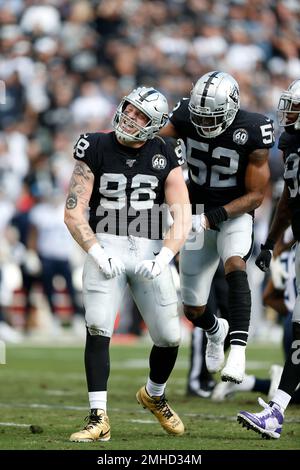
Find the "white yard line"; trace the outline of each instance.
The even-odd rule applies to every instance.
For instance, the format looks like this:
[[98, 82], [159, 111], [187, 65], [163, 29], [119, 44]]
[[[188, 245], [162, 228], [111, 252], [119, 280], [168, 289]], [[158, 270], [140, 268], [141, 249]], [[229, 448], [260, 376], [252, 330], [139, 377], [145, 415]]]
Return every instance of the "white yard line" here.
[[[41, 404], [29, 403], [15, 403], [11, 404], [4, 403], [0, 403], [0, 408], [19, 408], [42, 409], [56, 409], [63, 410], [84, 411], [88, 412], [88, 406], [59, 405]], [[236, 421], [236, 417], [234, 416], [208, 414], [204, 413], [181, 413], [182, 416], [199, 418], [204, 420], [225, 421], [230, 421], [228, 422]], [[155, 422], [149, 420], [129, 419], [126, 421], [131, 422], [142, 423], [149, 424]], [[295, 418], [285, 418], [285, 423], [300, 423], [300, 416]], [[110, 411], [113, 412], [120, 413], [124, 412], [124, 409], [115, 408], [111, 408]], [[137, 408], [135, 413], [145, 413], [146, 411]], [[13, 426], [15, 423], [7, 424], [0, 423], [1, 424], [9, 426], [9, 425]], [[31, 426], [26, 424], [22, 424], [19, 426]], [[128, 412], [128, 406], [127, 409]]]
[[0, 426], [17, 427], [29, 427], [32, 425], [28, 424], [25, 424], [9, 422], [0, 422]]
[[[123, 370], [124, 369], [143, 369], [147, 370], [149, 364], [148, 359], [131, 359], [123, 361], [111, 361], [111, 366], [113, 370], [119, 369]], [[246, 366], [247, 370], [268, 370], [272, 364], [271, 362], [263, 361], [252, 361], [248, 360]], [[178, 360], [175, 366], [175, 370], [188, 370], [188, 361]]]
[[46, 395], [55, 396], [65, 396], [76, 395], [76, 391], [58, 390], [47, 389], [43, 391]]

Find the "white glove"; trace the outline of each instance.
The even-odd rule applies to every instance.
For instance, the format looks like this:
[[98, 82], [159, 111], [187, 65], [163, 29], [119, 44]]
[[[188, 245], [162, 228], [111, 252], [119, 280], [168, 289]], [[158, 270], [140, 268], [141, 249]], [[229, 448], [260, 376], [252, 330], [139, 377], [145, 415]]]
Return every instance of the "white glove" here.
[[121, 259], [117, 257], [111, 257], [105, 253], [105, 251], [97, 242], [88, 250], [88, 254], [92, 257], [99, 267], [100, 271], [102, 271], [106, 278], [109, 279], [113, 278], [125, 271], [125, 267]]
[[153, 260], [145, 260], [137, 264], [135, 270], [135, 274], [139, 275], [147, 279], [151, 280], [155, 278], [160, 275], [165, 268], [171, 261], [175, 255], [173, 251], [167, 247], [163, 247]]
[[280, 259], [280, 257], [276, 257], [271, 259], [270, 268], [272, 281], [275, 288], [280, 290], [284, 290], [285, 288], [286, 281], [289, 277], [289, 273], [285, 270], [284, 266]]
[[204, 232], [207, 228], [207, 222], [204, 214], [203, 213], [201, 214], [192, 215], [192, 230], [195, 232], [200, 233]]

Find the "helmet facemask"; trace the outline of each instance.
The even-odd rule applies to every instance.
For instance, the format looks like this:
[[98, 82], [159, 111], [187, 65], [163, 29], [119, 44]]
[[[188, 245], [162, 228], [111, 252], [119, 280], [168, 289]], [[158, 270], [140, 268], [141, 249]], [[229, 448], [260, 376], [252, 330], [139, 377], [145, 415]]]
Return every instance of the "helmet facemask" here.
[[300, 131], [300, 96], [296, 97], [288, 90], [281, 94], [278, 106], [277, 113], [278, 120], [279, 126], [287, 128], [290, 128], [286, 130], [290, 131], [292, 127], [295, 131]]
[[191, 121], [195, 127], [199, 135], [209, 138], [217, 137], [219, 135], [232, 123], [235, 117], [236, 112], [230, 109], [226, 111], [217, 111], [213, 113], [210, 112], [210, 108], [202, 108], [197, 112], [191, 109], [192, 108], [190, 105], [190, 117]]

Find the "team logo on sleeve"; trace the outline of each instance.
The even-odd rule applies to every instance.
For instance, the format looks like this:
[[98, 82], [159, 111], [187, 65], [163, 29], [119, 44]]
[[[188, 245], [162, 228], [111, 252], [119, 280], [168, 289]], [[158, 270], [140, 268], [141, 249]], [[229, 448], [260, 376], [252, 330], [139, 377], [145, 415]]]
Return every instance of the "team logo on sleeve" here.
[[249, 136], [248, 135], [248, 131], [247, 133], [246, 129], [241, 128], [236, 130], [235, 130], [233, 134], [233, 140], [236, 144], [240, 145], [244, 145], [247, 141]]
[[160, 170], [162, 170], [166, 168], [167, 162], [166, 157], [160, 154], [157, 154], [153, 156], [152, 161], [152, 165], [153, 169]]

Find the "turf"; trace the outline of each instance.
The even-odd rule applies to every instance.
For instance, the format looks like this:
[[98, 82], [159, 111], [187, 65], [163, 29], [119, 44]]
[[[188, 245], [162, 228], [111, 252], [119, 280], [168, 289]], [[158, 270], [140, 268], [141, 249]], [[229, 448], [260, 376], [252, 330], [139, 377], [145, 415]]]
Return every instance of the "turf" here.
[[[185, 392], [189, 350], [186, 346], [181, 348], [176, 367], [169, 382], [167, 392], [171, 404], [180, 415], [186, 426], [186, 434], [176, 438], [166, 435], [151, 413], [143, 410], [135, 399], [135, 394], [139, 387], [144, 384], [147, 374], [148, 355], [150, 348], [149, 344], [139, 343], [128, 346], [113, 345], [111, 349], [111, 375], [109, 383], [109, 414], [112, 431], [111, 441], [104, 443], [72, 443], [68, 441], [69, 435], [82, 427], [88, 409], [83, 360], [83, 347], [9, 347], [7, 353], [7, 364], [0, 366], [0, 411], [0, 450], [49, 450], [53, 449], [62, 450], [72, 449], [83, 450], [93, 449], [120, 450], [249, 450], [300, 449], [300, 406], [290, 406], [287, 411], [282, 437], [278, 440], [264, 441], [256, 434], [239, 426], [236, 421], [236, 415], [239, 410], [259, 411], [256, 393], [239, 394], [224, 403], [213, 403], [209, 400], [193, 397], [186, 397]], [[248, 349], [248, 359], [253, 367], [258, 367], [261, 360], [263, 368], [249, 370], [261, 377], [268, 376], [269, 365], [283, 361], [278, 347], [273, 345], [263, 346], [251, 345]]]

